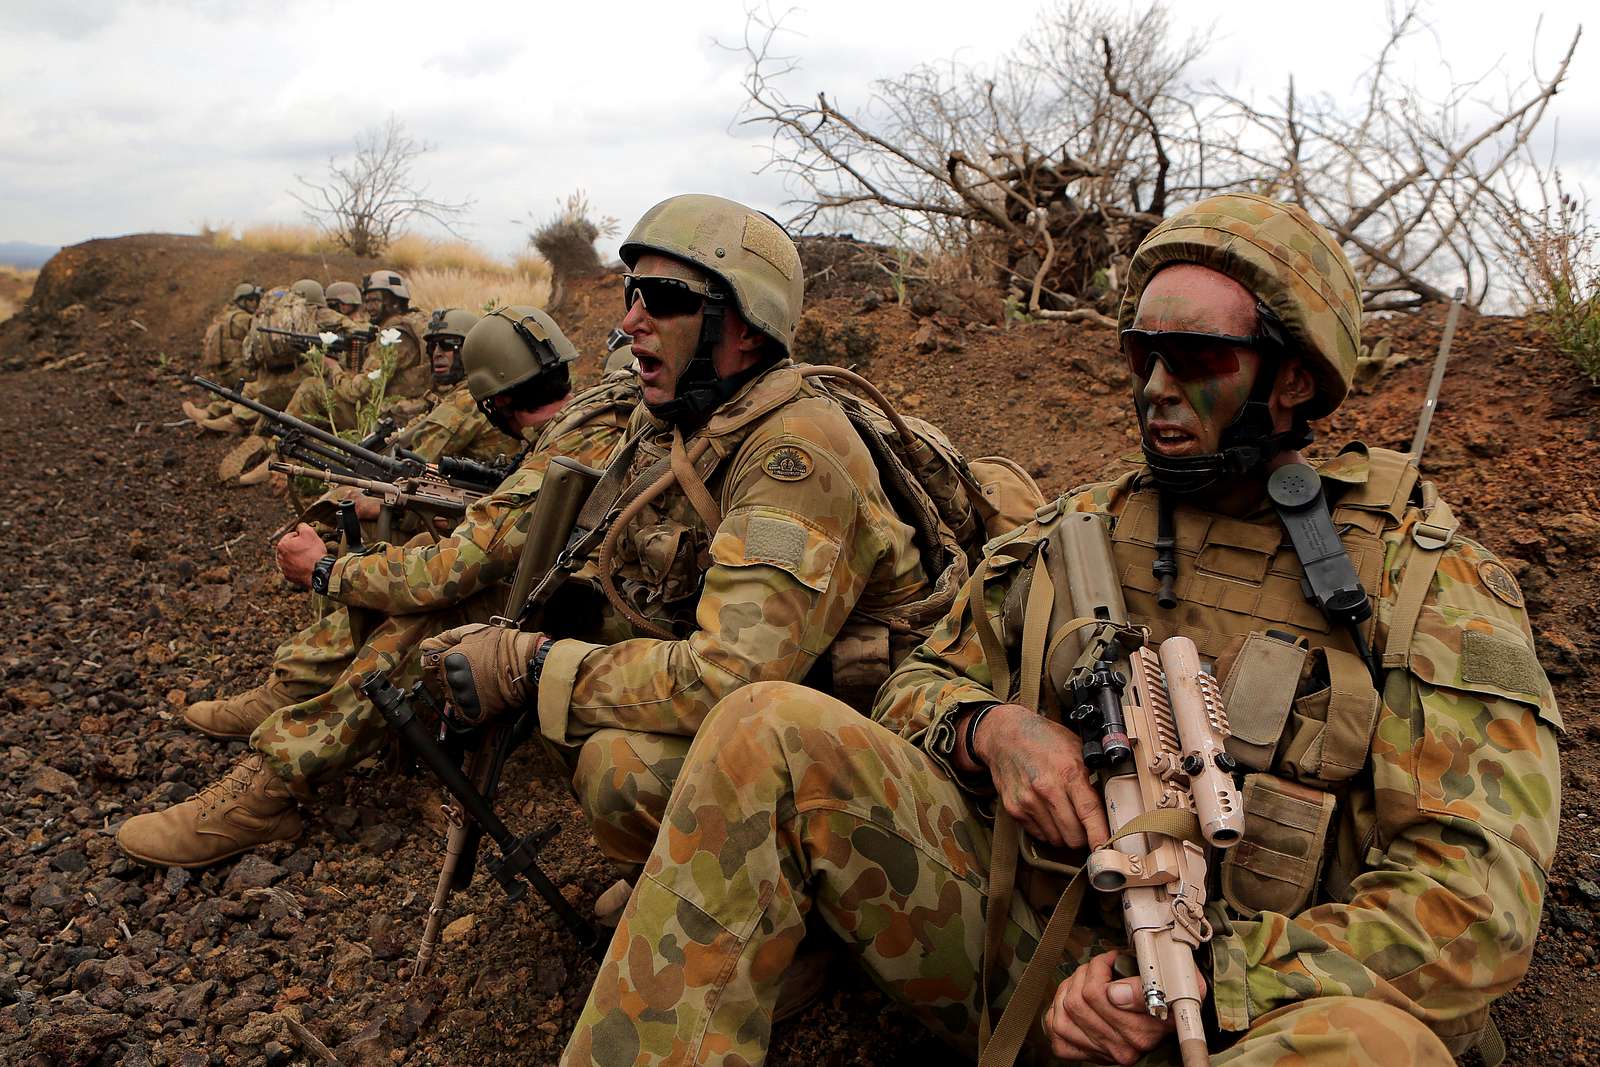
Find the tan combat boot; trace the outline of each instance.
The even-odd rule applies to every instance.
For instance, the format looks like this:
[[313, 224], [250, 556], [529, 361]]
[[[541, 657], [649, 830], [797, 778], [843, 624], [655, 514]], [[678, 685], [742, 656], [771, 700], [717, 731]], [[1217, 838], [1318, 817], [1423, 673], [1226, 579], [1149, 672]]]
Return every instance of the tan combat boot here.
[[223, 482], [232, 482], [242, 474], [267, 461], [270, 455], [270, 444], [266, 439], [258, 435], [252, 435], [239, 443], [225, 455], [219, 463], [217, 472], [219, 480]]
[[184, 709], [183, 716], [187, 723], [204, 734], [219, 739], [248, 739], [259, 725], [274, 712], [295, 702], [270, 682], [264, 685], [223, 699], [198, 701]]
[[270, 842], [292, 840], [300, 836], [303, 825], [288, 784], [267, 766], [262, 755], [254, 752], [237, 761], [224, 777], [188, 800], [157, 812], [136, 815], [125, 822], [116, 835], [117, 845], [132, 859], [155, 866], [204, 867]]
[[273, 473], [269, 468], [270, 458], [264, 460], [254, 467], [241, 474], [238, 479], [239, 484], [245, 486], [253, 486], [267, 482], [274, 477]]

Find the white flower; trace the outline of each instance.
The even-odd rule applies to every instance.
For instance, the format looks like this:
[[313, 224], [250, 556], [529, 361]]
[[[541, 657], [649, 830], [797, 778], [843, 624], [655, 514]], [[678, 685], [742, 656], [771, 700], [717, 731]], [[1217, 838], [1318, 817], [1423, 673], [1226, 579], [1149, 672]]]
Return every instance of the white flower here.
[[325, 347], [331, 346], [339, 341], [340, 337], [337, 333], [329, 332], [323, 332], [318, 335], [320, 340]]
[[390, 346], [394, 345], [401, 339], [401, 333], [398, 329], [392, 328], [381, 331], [378, 335], [378, 341], [381, 345]]
[[366, 376], [373, 381], [377, 381], [382, 375], [381, 369], [375, 369], [368, 372]]

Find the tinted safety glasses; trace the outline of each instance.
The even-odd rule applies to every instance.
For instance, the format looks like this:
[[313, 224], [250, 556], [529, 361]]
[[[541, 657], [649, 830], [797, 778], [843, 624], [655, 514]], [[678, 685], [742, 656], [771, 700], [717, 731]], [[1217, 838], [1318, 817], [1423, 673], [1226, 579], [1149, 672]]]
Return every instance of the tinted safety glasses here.
[[705, 289], [690, 282], [675, 278], [626, 274], [624, 278], [625, 311], [631, 309], [636, 301], [642, 300], [647, 313], [656, 318], [665, 318], [691, 314], [701, 309], [710, 295]]
[[437, 350], [454, 352], [461, 350], [463, 341], [452, 338], [428, 340], [426, 344], [427, 351], [431, 352]]

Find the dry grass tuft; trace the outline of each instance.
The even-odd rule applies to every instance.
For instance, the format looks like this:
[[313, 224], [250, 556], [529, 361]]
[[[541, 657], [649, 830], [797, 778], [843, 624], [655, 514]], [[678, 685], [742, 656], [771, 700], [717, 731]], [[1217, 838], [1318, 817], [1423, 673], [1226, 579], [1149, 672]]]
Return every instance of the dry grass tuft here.
[[0, 322], [7, 320], [19, 311], [29, 298], [40, 271], [35, 268], [21, 268], [7, 264], [0, 264]]
[[265, 223], [240, 228], [236, 238], [230, 228], [219, 229], [212, 234], [213, 246], [221, 248], [242, 248], [257, 252], [307, 255], [338, 252], [337, 244], [311, 224]]
[[414, 271], [421, 268], [489, 273], [506, 271], [506, 265], [475, 245], [460, 239], [441, 240], [409, 234], [396, 238], [378, 258], [385, 264], [396, 269]]
[[543, 308], [550, 301], [552, 281], [550, 266], [541, 260], [527, 261], [524, 269], [509, 270], [503, 267], [487, 270], [424, 267], [413, 270], [407, 275], [414, 306], [430, 310], [451, 307], [459, 307], [481, 312], [496, 306], [527, 305]]

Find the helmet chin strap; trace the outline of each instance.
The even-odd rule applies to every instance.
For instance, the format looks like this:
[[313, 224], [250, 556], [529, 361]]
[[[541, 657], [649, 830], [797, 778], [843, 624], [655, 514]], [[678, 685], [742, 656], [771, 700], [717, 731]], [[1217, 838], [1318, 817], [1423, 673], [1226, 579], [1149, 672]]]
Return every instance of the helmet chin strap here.
[[725, 307], [721, 299], [708, 299], [703, 307], [701, 327], [696, 350], [675, 384], [674, 398], [661, 404], [646, 404], [652, 414], [688, 435], [701, 427], [715, 410], [732, 397], [746, 384], [769, 368], [775, 360], [763, 359], [753, 366], [724, 378], [717, 375], [713, 358], [715, 348], [722, 338]]

